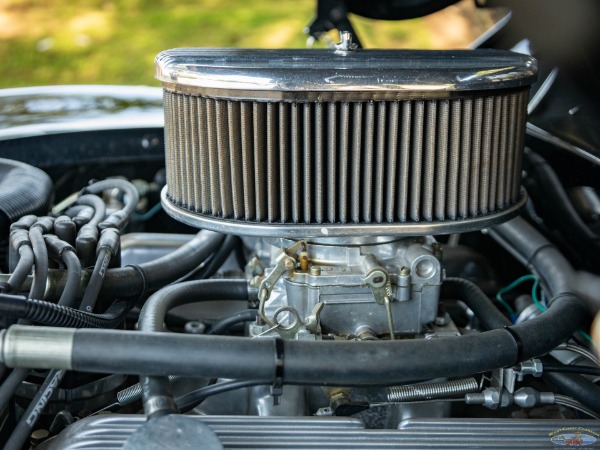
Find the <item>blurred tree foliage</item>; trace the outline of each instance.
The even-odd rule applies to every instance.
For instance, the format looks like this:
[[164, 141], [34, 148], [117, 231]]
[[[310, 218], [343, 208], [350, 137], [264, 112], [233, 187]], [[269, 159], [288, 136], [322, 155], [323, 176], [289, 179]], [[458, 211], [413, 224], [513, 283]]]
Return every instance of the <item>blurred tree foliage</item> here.
[[[201, 47], [255, 47], [266, 48], [305, 47], [306, 39], [303, 30], [313, 16], [316, 0], [176, 0], [0, 0], [0, 87], [53, 84], [79, 84], [83, 83], [156, 85], [153, 75], [153, 59], [158, 52], [168, 48], [188, 46]], [[403, 48], [458, 47], [466, 45], [492, 21], [480, 11], [475, 11], [470, 0], [464, 2], [427, 18], [398, 22], [372, 21], [356, 17], [351, 18], [367, 47]], [[450, 39], [440, 31], [440, 23], [451, 31]]]

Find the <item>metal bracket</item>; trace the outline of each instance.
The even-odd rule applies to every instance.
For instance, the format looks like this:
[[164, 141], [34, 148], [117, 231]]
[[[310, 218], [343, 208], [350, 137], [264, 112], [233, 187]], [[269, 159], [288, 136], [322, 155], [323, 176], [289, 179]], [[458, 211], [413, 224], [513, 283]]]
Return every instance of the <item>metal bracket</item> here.
[[320, 323], [320, 314], [324, 307], [324, 304], [319, 302], [314, 307], [310, 315], [307, 320], [305, 326], [308, 331], [313, 334], [320, 334], [321, 330]]
[[392, 299], [391, 277], [388, 272], [382, 267], [378, 263], [374, 256], [369, 254], [364, 257], [363, 265], [365, 269], [366, 275], [362, 280], [364, 284], [370, 288], [374, 296], [376, 302], [380, 305], [386, 305], [386, 299]]
[[259, 314], [269, 326], [276, 326], [275, 322], [267, 317], [265, 313], [265, 303], [270, 298], [273, 288], [277, 282], [285, 273], [295, 270], [297, 260], [296, 259], [298, 251], [306, 249], [306, 241], [298, 241], [289, 247], [281, 250], [275, 259], [275, 265], [269, 275], [263, 279], [260, 285], [258, 293], [259, 306], [258, 311]]
[[388, 322], [388, 326], [390, 334], [390, 339], [393, 340], [395, 335], [393, 323], [393, 318], [391, 304], [393, 300], [393, 294], [391, 286], [391, 279], [390, 275], [385, 268], [381, 267], [376, 259], [373, 255], [369, 254], [364, 257], [363, 265], [367, 276], [362, 280], [364, 284], [370, 287], [377, 304], [381, 305], [385, 305]]

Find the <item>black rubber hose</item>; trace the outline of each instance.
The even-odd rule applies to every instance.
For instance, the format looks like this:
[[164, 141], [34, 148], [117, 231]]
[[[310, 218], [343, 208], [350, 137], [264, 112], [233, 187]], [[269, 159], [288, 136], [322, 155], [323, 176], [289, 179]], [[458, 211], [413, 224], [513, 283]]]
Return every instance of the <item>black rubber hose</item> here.
[[194, 269], [220, 247], [225, 236], [211, 231], [203, 230], [196, 235], [193, 239], [168, 255], [138, 266], [130, 266], [122, 268], [111, 269], [107, 271], [103, 285], [102, 293], [123, 297], [142, 296], [164, 286], [185, 275]]
[[[199, 376], [220, 378], [273, 380], [280, 375], [284, 383], [342, 386], [385, 386], [445, 376], [460, 377], [513, 365], [517, 362], [518, 348], [513, 336], [504, 329], [475, 334], [436, 340], [360, 341], [340, 341], [312, 342], [291, 340], [257, 339], [223, 336], [187, 335], [188, 334], [81, 329], [74, 332], [71, 369], [89, 372], [137, 374], [148, 376], [177, 375], [195, 377]], [[283, 359], [283, 371], [277, 368]]]
[[[573, 333], [578, 324], [576, 317], [579, 303], [563, 295], [553, 301], [549, 309], [536, 319], [506, 328], [441, 340], [413, 340], [362, 342], [314, 342], [286, 340], [276, 345], [273, 340], [212, 336], [192, 336], [169, 333], [89, 330], [75, 331], [73, 347], [73, 368], [77, 370], [138, 374], [152, 376], [172, 375], [217, 377], [237, 379], [274, 379], [279, 361], [278, 353], [284, 355], [283, 381], [290, 383], [339, 385], [389, 385], [444, 376], [465, 376], [515, 364], [520, 360], [545, 354]], [[143, 330], [161, 330], [164, 317], [169, 308], [182, 304], [184, 296], [172, 295], [169, 302], [152, 302], [144, 313]]]
[[258, 313], [256, 309], [249, 309], [240, 312], [236, 314], [223, 319], [214, 324], [210, 330], [207, 334], [212, 335], [216, 335], [221, 334], [228, 330], [236, 324], [255, 320]]
[[[529, 269], [537, 275], [545, 289], [553, 297], [550, 301], [550, 308], [547, 312], [536, 318], [511, 328], [520, 327], [520, 339], [523, 343], [522, 354], [525, 359], [544, 353], [539, 350], [548, 347], [551, 342], [558, 344], [568, 336], [564, 334], [568, 329], [576, 330], [581, 322], [587, 317], [585, 305], [579, 296], [575, 294], [572, 285], [574, 278], [574, 272], [569, 262], [551, 243], [521, 217], [516, 218], [492, 229], [490, 234], [503, 245], [508, 246]], [[547, 321], [547, 328], [539, 330], [540, 334], [535, 336], [538, 331], [536, 325], [539, 320]], [[548, 318], [547, 313], [553, 310], [561, 313]], [[556, 308], [551, 307], [557, 302]]]
[[29, 234], [30, 239], [34, 256], [34, 265], [35, 265], [33, 281], [29, 295], [29, 298], [38, 298], [43, 299], [45, 292], [48, 274], [48, 269], [49, 265], [48, 260], [48, 254], [41, 227], [34, 226], [30, 229]]
[[579, 298], [570, 294], [563, 294], [552, 298], [549, 309], [539, 316], [510, 328], [519, 338], [521, 345], [521, 361], [548, 353], [567, 339], [577, 330], [586, 314], [586, 310]]
[[104, 202], [101, 198], [96, 195], [90, 195], [84, 195], [80, 196], [77, 200], [77, 205], [83, 205], [92, 207], [94, 210], [94, 215], [88, 223], [94, 226], [98, 226], [101, 221], [103, 220], [106, 213], [106, 206]]
[[215, 280], [195, 280], [165, 287], [151, 296], [145, 304], [140, 313], [139, 320], [139, 331], [159, 332], [163, 331], [163, 325], [167, 312], [175, 307], [194, 302], [212, 300], [248, 300], [248, 282], [244, 279], [219, 279]]
[[50, 177], [43, 171], [27, 164], [7, 159], [0, 159], [0, 236], [6, 236], [11, 223], [26, 215], [31, 214], [41, 215], [46, 214], [50, 206], [53, 186]]
[[490, 229], [490, 235], [504, 246], [508, 246], [516, 257], [531, 271], [536, 274], [547, 291], [552, 296], [557, 296], [562, 293], [573, 293], [572, 285], [574, 280], [574, 271], [570, 263], [560, 252], [557, 248], [523, 218], [518, 217], [510, 221]]
[[237, 236], [227, 235], [224, 240], [222, 245], [205, 267], [200, 272], [198, 278], [207, 279], [213, 276], [218, 271], [228, 258], [231, 253], [241, 244], [241, 239]]
[[[573, 333], [585, 315], [585, 309], [580, 299], [571, 294], [559, 294], [560, 300], [556, 302], [556, 297], [549, 302], [555, 305], [539, 317], [508, 328], [513, 332], [520, 342], [521, 348], [520, 359], [526, 359], [543, 354], [553, 348], [549, 345], [553, 342], [556, 347]], [[487, 330], [511, 326], [511, 322], [501, 313], [478, 287], [467, 280], [455, 278], [447, 278], [442, 287], [442, 296], [451, 295], [461, 299], [470, 307]], [[545, 323], [547, 328], [541, 327], [540, 322]]]
[[267, 381], [257, 380], [231, 380], [203, 387], [188, 393], [176, 399], [176, 403], [178, 410], [182, 413], [188, 412], [196, 407], [209, 397], [234, 390], [250, 387], [271, 384]]
[[569, 365], [543, 364], [543, 371], [546, 372], [572, 373], [579, 374], [594, 376], [600, 376], [600, 368], [592, 366]]
[[544, 158], [533, 152], [527, 151], [524, 156], [529, 163], [528, 173], [539, 185], [535, 190], [535, 186], [530, 189], [530, 193], [534, 198], [538, 208], [543, 207], [548, 214], [541, 214], [554, 219], [553, 223], [570, 244], [574, 247], [579, 254], [583, 255], [583, 259], [589, 263], [591, 268], [597, 271], [600, 266], [600, 237], [593, 232], [580, 217], [576, 210], [556, 173]]
[[67, 268], [67, 280], [65, 284], [65, 287], [58, 303], [61, 306], [70, 307], [74, 307], [80, 290], [81, 280], [81, 265], [76, 253], [70, 250], [64, 250], [61, 256]]
[[114, 328], [122, 322], [127, 312], [131, 306], [132, 301], [122, 300], [117, 300], [104, 314], [94, 314], [63, 306], [41, 300], [32, 299], [28, 299], [22, 296], [0, 294], [0, 314], [8, 317], [28, 320], [45, 325], [59, 327], [86, 328]]
[[[151, 296], [145, 304], [140, 313], [138, 326], [141, 331], [154, 332], [163, 331], [163, 325], [168, 311], [178, 306], [194, 302], [210, 300], [248, 300], [248, 286], [246, 280], [199, 280], [181, 283], [165, 287]], [[171, 393], [170, 382], [167, 376], [153, 377], [140, 376], [140, 383], [143, 393], [144, 408], [149, 419], [153, 419], [176, 411], [175, 403]]]
[[483, 325], [485, 329], [489, 330], [511, 325], [511, 321], [504, 316], [495, 306], [477, 285], [468, 280], [460, 278], [446, 278], [442, 285], [441, 294], [441, 298], [446, 299], [462, 300], [473, 312]]
[[[102, 295], [122, 298], [127, 297], [146, 298], [147, 294], [165, 286], [194, 270], [214, 252], [218, 249], [224, 239], [224, 235], [207, 230], [203, 230], [195, 235], [191, 240], [169, 254], [150, 262], [107, 270], [101, 291]], [[64, 288], [64, 277], [55, 280], [49, 299], [56, 300]]]
[[7, 283], [7, 288], [10, 293], [18, 293], [29, 275], [30, 274], [34, 264], [34, 255], [31, 247], [27, 245], [21, 245], [18, 250], [19, 256], [18, 262]]
[[[547, 353], [572, 334], [577, 326], [578, 302], [564, 294], [554, 300], [547, 311], [538, 318], [510, 327], [440, 340], [415, 340], [351, 342], [345, 341], [321, 342], [243, 338], [135, 331], [79, 330], [74, 332], [72, 350], [72, 369], [90, 372], [139, 374], [145, 376], [163, 376], [168, 375], [217, 377], [237, 379], [274, 379], [279, 376], [286, 383], [362, 386], [389, 385], [439, 377], [461, 377], [513, 365], [519, 361]], [[153, 301], [143, 314], [142, 329], [161, 330], [164, 317], [169, 308], [182, 304], [186, 296], [182, 296], [176, 285], [166, 289], [157, 299], [168, 293], [167, 300]], [[192, 298], [194, 291], [190, 290], [185, 293]]]

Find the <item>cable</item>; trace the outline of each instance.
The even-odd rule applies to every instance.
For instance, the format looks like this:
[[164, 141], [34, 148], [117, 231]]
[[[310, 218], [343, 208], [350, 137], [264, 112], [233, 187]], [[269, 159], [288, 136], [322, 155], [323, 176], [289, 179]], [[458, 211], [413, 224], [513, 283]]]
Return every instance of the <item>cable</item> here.
[[[209, 256], [219, 248], [224, 237], [222, 234], [206, 230], [202, 230], [193, 237], [190, 241], [168, 254], [155, 260], [136, 265], [108, 269], [101, 290], [102, 295], [124, 298], [125, 297], [146, 298], [148, 294], [164, 286], [181, 277], [197, 267]], [[65, 282], [64, 277], [54, 277], [49, 288], [48, 299], [57, 299], [63, 291]]]
[[[33, 397], [27, 408], [10, 435], [5, 445], [5, 448], [15, 449], [22, 448], [32, 431], [51, 397], [60, 384], [66, 374], [65, 370], [52, 369], [50, 370], [41, 386]], [[66, 254], [73, 255], [79, 265], [76, 255], [70, 250], [62, 252], [64, 257]], [[125, 313], [129, 309], [127, 304], [124, 309]], [[69, 258], [65, 258], [65, 263], [71, 260], [70, 256]], [[113, 324], [113, 322], [105, 321], [105, 324]], [[103, 246], [102, 250], [111, 250]], [[81, 309], [85, 307], [82, 301]]]
[[543, 364], [543, 372], [572, 373], [595, 376], [600, 376], [600, 368], [591, 366], [569, 365], [561, 365]]
[[41, 227], [35, 226], [30, 229], [29, 234], [34, 256], [35, 265], [33, 281], [29, 295], [30, 298], [44, 298], [44, 296], [48, 275], [48, 254]]
[[132, 215], [132, 219], [139, 222], [144, 222], [149, 220], [162, 210], [162, 204], [159, 202], [146, 212], [142, 214], [135, 213]]
[[97, 298], [102, 287], [102, 284], [112, 255], [109, 248], [101, 248], [98, 254], [94, 268], [82, 300], [80, 309], [89, 313], [93, 312]]
[[537, 292], [539, 285], [539, 280], [536, 276], [535, 279], [534, 283], [532, 287], [531, 296], [533, 301], [538, 308], [539, 309], [543, 312], [545, 312], [547, 308], [541, 302], [538, 297]]
[[600, 360], [590, 351], [588, 349], [581, 346], [567, 343], [556, 350], [565, 349], [576, 353], [588, 359], [592, 362], [598, 366], [600, 366]]
[[600, 416], [596, 415], [593, 411], [586, 407], [584, 405], [570, 397], [558, 394], [555, 394], [555, 403], [559, 405], [565, 406], [579, 411], [595, 419], [600, 419]]
[[587, 341], [594, 346], [594, 343], [590, 335], [584, 331], [580, 329], [578, 329], [577, 332], [578, 333]]
[[250, 309], [248, 310], [242, 311], [232, 316], [223, 319], [214, 324], [210, 331], [206, 334], [212, 335], [221, 334], [226, 331], [233, 326], [237, 324], [242, 322], [246, 322], [255, 320], [258, 313], [256, 309]]
[[94, 214], [88, 223], [91, 225], [96, 226], [104, 219], [106, 212], [106, 206], [104, 202], [101, 198], [96, 195], [83, 195], [78, 198], [76, 204], [79, 205], [83, 205], [92, 207], [94, 211]]
[[11, 293], [18, 293], [22, 287], [29, 274], [30, 274], [34, 264], [34, 255], [32, 249], [29, 245], [21, 245], [18, 250], [19, 254], [19, 260], [7, 283], [9, 289]]
[[[571, 397], [596, 413], [600, 413], [600, 388], [586, 377], [575, 373], [563, 372], [555, 372], [543, 370], [542, 375], [544, 381], [554, 386], [560, 392]], [[555, 366], [564, 366], [552, 356], [540, 357], [544, 369], [546, 365]]]
[[272, 384], [271, 382], [262, 380], [232, 380], [207, 386], [196, 390], [182, 396], [176, 399], [176, 404], [180, 412], [183, 413], [187, 412], [195, 408], [207, 398], [216, 395], [234, 390], [255, 386]]
[[113, 226], [121, 230], [135, 211], [139, 200], [139, 195], [136, 187], [128, 181], [121, 179], [112, 178], [94, 183], [82, 190], [82, 194], [90, 193], [93, 194], [99, 194], [106, 190], [113, 189], [117, 189], [125, 193], [125, 203], [122, 209], [111, 214], [97, 226], [101, 229], [109, 228]]
[[23, 368], [15, 368], [7, 377], [4, 381], [0, 387], [0, 411], [4, 410], [4, 408], [8, 403], [14, 394], [19, 385], [26, 379], [29, 373], [29, 369]]
[[23, 415], [17, 423], [5, 445], [5, 449], [18, 449], [22, 448], [38, 420], [49, 399], [61, 383], [66, 371], [53, 369], [49, 372], [43, 383], [34, 396]]
[[81, 264], [75, 252], [67, 250], [62, 253], [62, 258], [67, 268], [67, 280], [62, 294], [58, 303], [61, 306], [75, 307], [75, 302], [79, 294], [81, 281]]

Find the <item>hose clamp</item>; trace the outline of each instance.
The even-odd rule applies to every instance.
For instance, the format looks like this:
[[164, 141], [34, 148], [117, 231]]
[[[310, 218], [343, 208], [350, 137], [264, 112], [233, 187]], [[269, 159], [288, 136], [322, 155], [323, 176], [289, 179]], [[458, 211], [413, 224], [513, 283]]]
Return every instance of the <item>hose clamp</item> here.
[[150, 419], [164, 415], [177, 412], [177, 407], [172, 397], [168, 396], [163, 396], [159, 395], [148, 398], [144, 403], [144, 411], [148, 419]]

